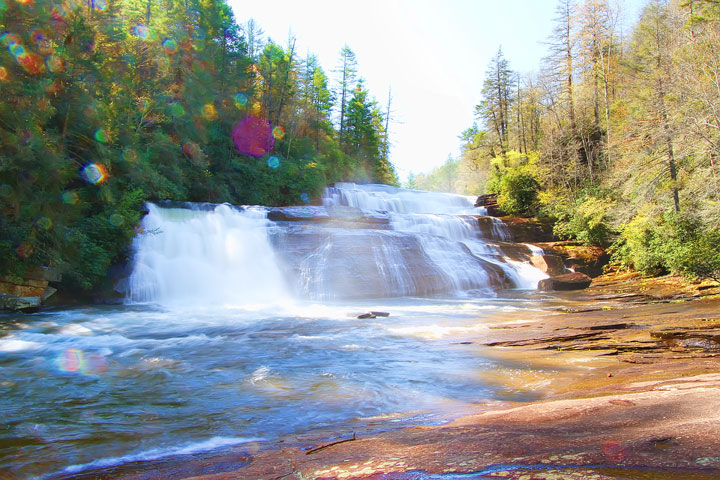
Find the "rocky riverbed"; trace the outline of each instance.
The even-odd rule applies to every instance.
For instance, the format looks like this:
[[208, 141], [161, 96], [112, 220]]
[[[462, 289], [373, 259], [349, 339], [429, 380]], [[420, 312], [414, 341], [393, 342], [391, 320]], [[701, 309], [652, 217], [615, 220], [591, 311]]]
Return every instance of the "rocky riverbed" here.
[[[617, 274], [595, 278], [589, 290], [560, 293], [563, 306], [542, 315], [536, 312], [470, 342], [458, 343], [458, 348], [489, 348], [500, 357], [529, 359], [553, 371], [552, 380], [544, 383], [544, 400], [528, 403], [496, 403], [480, 406], [478, 412], [439, 426], [416, 427], [359, 436], [341, 429], [288, 438], [271, 449], [244, 445], [242, 449], [207, 457], [131, 466], [74, 478], [191, 478], [214, 479], [261, 478], [265, 479], [302, 478], [432, 479], [455, 478], [552, 479], [614, 479], [637, 478], [660, 479], [707, 479], [720, 477], [720, 310], [720, 287], [714, 284], [688, 283], [676, 278], [647, 279], [632, 275]], [[585, 374], [563, 374], [563, 363], [573, 358], [593, 363]]]

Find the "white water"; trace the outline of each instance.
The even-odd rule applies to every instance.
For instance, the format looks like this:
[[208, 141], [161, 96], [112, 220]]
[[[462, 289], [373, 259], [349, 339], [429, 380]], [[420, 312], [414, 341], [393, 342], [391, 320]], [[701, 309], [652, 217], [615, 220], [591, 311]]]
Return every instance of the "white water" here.
[[[388, 427], [376, 419], [428, 423], [424, 415], [454, 415], [480, 401], [536, 399], [532, 386], [522, 392], [499, 384], [492, 378], [508, 378], [535, 367], [482, 357], [482, 347], [462, 345], [456, 342], [481, 339], [492, 326], [530, 320], [542, 299], [517, 291], [494, 293], [493, 289], [533, 289], [542, 274], [525, 260], [535, 251], [510, 242], [503, 224], [482, 215], [467, 197], [398, 190], [390, 187], [344, 185], [328, 191], [325, 205], [361, 208], [372, 222], [269, 221], [263, 207], [197, 206], [197, 210], [150, 205], [135, 244], [134, 270], [128, 281], [128, 305], [45, 312], [26, 318], [0, 323], [1, 403], [7, 426], [0, 434], [9, 450], [0, 453], [0, 467], [19, 479], [40, 478], [48, 474], [66, 475], [133, 462], [150, 462], [177, 455], [205, 454], [261, 437], [272, 443], [283, 436], [324, 428], [348, 431]], [[358, 314], [372, 310], [390, 312], [388, 318], [358, 319]]]
[[476, 209], [474, 205], [475, 197], [445, 193], [403, 189], [386, 185], [359, 185], [351, 183], [338, 183], [334, 186], [327, 189], [323, 202], [324, 206], [346, 205], [358, 208], [365, 211], [382, 211], [402, 213], [419, 213], [460, 214], [467, 213], [484, 214], [485, 209]]
[[[474, 197], [445, 193], [400, 189], [383, 185], [359, 185], [348, 183], [342, 183], [327, 189], [323, 202], [326, 206], [346, 205], [356, 207], [366, 212], [379, 211], [390, 211], [393, 230], [417, 236], [426, 252], [435, 263], [440, 271], [448, 277], [453, 287], [451, 291], [458, 293], [490, 286], [493, 272], [478, 267], [472, 256], [467, 255], [465, 249], [469, 250], [473, 256], [498, 266], [512, 281], [514, 287], [521, 289], [536, 289], [538, 282], [548, 276], [528, 263], [509, 258], [497, 242], [512, 242], [512, 237], [505, 224], [497, 218], [486, 217], [489, 231], [482, 231], [475, 216], [483, 216], [487, 213], [483, 207], [474, 208]], [[530, 255], [542, 254], [542, 250], [537, 247], [524, 245]]]
[[154, 302], [167, 305], [195, 304], [199, 300], [212, 305], [259, 305], [274, 304], [287, 296], [284, 279], [277, 265], [267, 234], [269, 223], [264, 209], [253, 208], [237, 210], [227, 205], [219, 205], [213, 210], [164, 209], [149, 203], [149, 212], [142, 222], [142, 232], [134, 241], [136, 253], [134, 268], [129, 280], [130, 300], [134, 302]]
[[473, 208], [473, 198], [458, 195], [407, 190], [381, 185], [340, 184], [328, 189], [323, 202], [329, 213], [333, 207], [351, 207], [362, 210], [366, 218], [377, 219], [377, 224], [326, 226], [313, 221], [283, 226], [267, 220], [267, 209], [260, 207], [237, 208], [223, 205], [198, 210], [161, 207], [151, 204], [134, 245], [136, 252], [133, 272], [129, 279], [129, 301], [136, 303], [156, 303], [167, 306], [241, 306], [245, 309], [260, 308], [304, 300], [335, 300], [364, 297], [424, 296], [441, 293], [494, 295], [494, 291], [505, 288], [534, 289], [545, 275], [527, 262], [534, 252], [526, 246], [507, 243], [511, 238], [506, 226], [497, 218], [481, 217], [482, 210]]

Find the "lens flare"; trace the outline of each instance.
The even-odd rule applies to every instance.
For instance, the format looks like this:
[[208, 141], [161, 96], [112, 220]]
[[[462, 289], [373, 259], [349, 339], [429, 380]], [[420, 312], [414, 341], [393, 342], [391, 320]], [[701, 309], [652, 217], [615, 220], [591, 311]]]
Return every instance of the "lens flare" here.
[[9, 74], [6, 68], [4, 67], [0, 67], [0, 81], [7, 81], [9, 77]]
[[133, 34], [137, 37], [143, 40], [148, 41], [154, 40], [156, 36], [154, 31], [150, 27], [140, 24], [139, 24], [133, 28]]
[[182, 148], [184, 154], [190, 157], [194, 157], [198, 155], [200, 151], [199, 147], [196, 143], [192, 142], [184, 142]]
[[170, 38], [166, 38], [162, 43], [163, 51], [168, 55], [175, 55], [179, 51], [179, 47], [178, 42], [174, 39]]
[[237, 150], [242, 154], [257, 157], [261, 157], [268, 153], [273, 147], [275, 140], [271, 132], [269, 121], [255, 117], [248, 116], [239, 123], [232, 132], [233, 141]]
[[248, 99], [247, 95], [241, 92], [238, 92], [233, 98], [235, 106], [240, 109], [245, 107], [248, 103]]
[[284, 128], [280, 126], [277, 126], [273, 128], [272, 133], [273, 137], [277, 140], [281, 140], [285, 137], [285, 132]]
[[0, 184], [0, 198], [6, 198], [10, 197], [13, 193], [13, 189], [10, 185], [6, 184]]
[[46, 65], [49, 71], [53, 73], [60, 73], [64, 70], [65, 66], [65, 61], [62, 57], [53, 54], [47, 57], [46, 61]]
[[66, 191], [61, 194], [61, 198], [64, 204], [73, 205], [78, 204], [79, 200], [78, 194], [72, 191]]
[[60, 4], [56, 4], [58, 5], [54, 5], [51, 11], [51, 14], [54, 20], [63, 21], [67, 18], [68, 14], [67, 8], [64, 5]]
[[38, 28], [35, 28], [35, 29], [31, 31], [30, 35], [35, 42], [39, 42], [46, 39], [47, 37], [45, 33], [42, 29]]
[[33, 246], [27, 243], [19, 244], [15, 249], [16, 254], [19, 258], [24, 259], [29, 257], [33, 255], [34, 251]]
[[18, 63], [22, 66], [25, 71], [31, 74], [36, 75], [45, 72], [45, 62], [43, 58], [39, 55], [33, 52], [29, 53], [24, 53], [18, 56], [17, 59]]
[[181, 104], [177, 103], [173, 103], [172, 105], [171, 103], [170, 109], [172, 116], [176, 117], [180, 117], [184, 116], [186, 112], [184, 108]]
[[101, 164], [92, 163], [85, 165], [81, 171], [81, 177], [89, 183], [98, 184], [102, 183], [107, 179], [108, 175], [105, 167]]
[[21, 43], [20, 42], [20, 40], [18, 36], [9, 32], [4, 32], [0, 37], [0, 42], [2, 42], [4, 46], [10, 48], [12, 45]]
[[217, 119], [218, 117], [217, 111], [214, 105], [210, 103], [208, 103], [202, 107], [202, 117], [209, 121], [213, 121]]
[[300, 198], [303, 203], [308, 204], [310, 203], [310, 198], [308, 194], [306, 193], [302, 193], [300, 197]]
[[280, 161], [278, 157], [276, 156], [272, 156], [267, 159], [267, 164], [269, 168], [273, 169], [277, 169], [280, 165]]
[[123, 151], [122, 156], [123, 160], [124, 160], [128, 162], [136, 162], [138, 159], [138, 155], [136, 151], [131, 148], [127, 148]]
[[116, 213], [111, 215], [108, 219], [109, 224], [116, 227], [122, 226], [124, 222], [124, 219], [122, 215]]
[[46, 217], [39, 217], [35, 223], [37, 227], [43, 230], [49, 230], [53, 227], [53, 222], [50, 218]]
[[110, 138], [109, 134], [106, 129], [99, 128], [101, 129], [96, 130], [94, 134], [94, 138], [99, 142], [104, 143], [108, 143]]
[[19, 43], [13, 43], [8, 46], [8, 48], [12, 55], [16, 57], [16, 59], [21, 56], [25, 54], [25, 50], [23, 46]]
[[106, 0], [91, 0], [93, 10], [94, 9], [102, 12], [107, 11], [108, 7]]
[[78, 372], [85, 368], [84, 351], [77, 349], [66, 349], [61, 355], [59, 359], [59, 365], [61, 370], [68, 372]]
[[107, 362], [104, 356], [97, 354], [87, 354], [82, 350], [74, 348], [67, 348], [57, 359], [57, 365], [60, 371], [71, 373], [76, 373], [88, 376], [95, 376], [107, 371]]

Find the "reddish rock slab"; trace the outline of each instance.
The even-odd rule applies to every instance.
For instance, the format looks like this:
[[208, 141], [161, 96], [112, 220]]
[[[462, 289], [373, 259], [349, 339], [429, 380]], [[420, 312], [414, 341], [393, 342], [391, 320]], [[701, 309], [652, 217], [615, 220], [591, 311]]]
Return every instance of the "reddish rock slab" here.
[[584, 289], [590, 286], [592, 280], [588, 275], [577, 272], [554, 276], [546, 279], [541, 280], [538, 284], [538, 289], [543, 291], [560, 290], [579, 290]]
[[530, 258], [531, 263], [537, 268], [551, 276], [563, 275], [568, 272], [561, 257], [557, 255], [547, 254], [535, 255]]

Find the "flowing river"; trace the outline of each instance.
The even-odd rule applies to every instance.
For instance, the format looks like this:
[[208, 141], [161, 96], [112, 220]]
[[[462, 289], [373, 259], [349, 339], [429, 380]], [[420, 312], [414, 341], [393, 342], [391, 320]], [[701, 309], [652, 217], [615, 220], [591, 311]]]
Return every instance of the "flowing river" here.
[[[542, 372], [523, 362], [502, 360], [465, 341], [481, 339], [490, 329], [526, 320], [552, 305], [553, 299], [533, 291], [543, 274], [527, 262], [538, 249], [513, 243], [503, 224], [474, 208], [469, 197], [403, 190], [390, 187], [343, 184], [327, 189], [323, 205], [274, 209], [220, 205], [150, 205], [135, 243], [132, 274], [117, 286], [127, 292], [125, 305], [46, 310], [34, 315], [0, 314], [0, 478], [59, 478], [132, 462], [158, 460], [260, 442], [268, 445], [287, 435], [329, 429], [340, 434], [438, 422], [498, 400], [528, 401], [537, 398], [536, 388], [546, 380]], [[390, 316], [356, 318], [368, 311], [385, 312]], [[523, 377], [522, 388], [511, 380]]]

